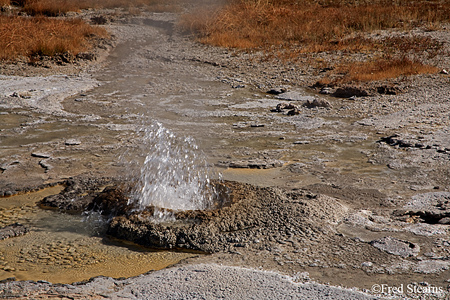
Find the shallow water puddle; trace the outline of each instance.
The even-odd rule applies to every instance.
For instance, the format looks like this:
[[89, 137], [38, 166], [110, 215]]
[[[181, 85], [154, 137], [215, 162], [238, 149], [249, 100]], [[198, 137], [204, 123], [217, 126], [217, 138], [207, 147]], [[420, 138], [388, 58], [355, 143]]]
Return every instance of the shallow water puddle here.
[[44, 280], [56, 283], [69, 283], [86, 280], [99, 275], [108, 276], [116, 278], [137, 276], [152, 270], [158, 270], [176, 263], [183, 259], [197, 255], [192, 253], [163, 251], [157, 251], [133, 245], [111, 240], [101, 236], [103, 230], [99, 223], [84, 220], [82, 216], [64, 214], [53, 211], [43, 210], [37, 207], [35, 203], [46, 196], [57, 193], [61, 190], [61, 185], [32, 193], [0, 199], [0, 217], [1, 227], [18, 222], [30, 228], [30, 232], [22, 236], [7, 239], [0, 241], [0, 280], [14, 277], [18, 280]]

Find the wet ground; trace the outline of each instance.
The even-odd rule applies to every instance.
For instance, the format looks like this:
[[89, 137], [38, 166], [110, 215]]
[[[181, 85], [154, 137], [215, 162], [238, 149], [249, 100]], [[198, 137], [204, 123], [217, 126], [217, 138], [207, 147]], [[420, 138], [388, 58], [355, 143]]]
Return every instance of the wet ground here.
[[[303, 234], [281, 232], [291, 216], [287, 212], [269, 228], [270, 236], [264, 235], [264, 225], [255, 224], [261, 244], [242, 240], [245, 233], [229, 242], [234, 248], [221, 249], [213, 254], [189, 259], [186, 263], [211, 262], [275, 270], [289, 274], [307, 271], [315, 281], [368, 289], [374, 284], [385, 283], [394, 285], [418, 282], [448, 289], [450, 240], [445, 219], [447, 208], [449, 138], [448, 76], [441, 74], [423, 76], [398, 82], [407, 92], [396, 95], [373, 94], [367, 97], [338, 98], [320, 94], [309, 88], [319, 76], [312, 66], [270, 61], [249, 60], [249, 54], [201, 46], [175, 29], [177, 14], [146, 14], [138, 17], [117, 17], [107, 28], [116, 36], [116, 45], [106, 58], [84, 72], [73, 75], [49, 74], [32, 77], [1, 76], [0, 103], [1, 132], [0, 143], [0, 192], [6, 196], [76, 176], [87, 178], [113, 177], [126, 178], [131, 171], [127, 161], [140, 159], [148, 154], [135, 132], [139, 128], [159, 122], [178, 136], [191, 136], [208, 158], [208, 163], [222, 173], [224, 179], [251, 184], [257, 190], [264, 187], [279, 188], [245, 204], [275, 201], [275, 207], [290, 204], [295, 212], [302, 204], [312, 208], [305, 216]], [[100, 237], [66, 231], [46, 230], [3, 241], [3, 278], [14, 276], [18, 279], [53, 279], [47, 275], [57, 268], [60, 272], [69, 264], [75, 267], [68, 257], [56, 257], [57, 264], [47, 264], [53, 260], [48, 252], [57, 251], [60, 245], [82, 248], [89, 244], [92, 252], [92, 260], [71, 254], [73, 260], [81, 259], [85, 263], [76, 268], [80, 274], [89, 269], [95, 271], [86, 276], [103, 275], [117, 277], [131, 276], [164, 266], [145, 265], [142, 261], [153, 263], [163, 257], [167, 265], [190, 255], [168, 252], [155, 253], [110, 244]], [[32, 203], [37, 198], [30, 198], [26, 204], [12, 205], [2, 219], [3, 223], [26, 222], [27, 218], [56, 219], [43, 227], [60, 227], [61, 220], [51, 212], [38, 210]], [[135, 263], [142, 267], [134, 273], [105, 273], [112, 255], [121, 258], [114, 265]], [[282, 102], [298, 106], [298, 113], [289, 117], [288, 110], [273, 111]], [[432, 222], [418, 211], [432, 211], [436, 207], [444, 212]], [[308, 108], [302, 104], [315, 99], [327, 102], [329, 107]], [[42, 267], [34, 272], [31, 266], [20, 267], [19, 260], [26, 264], [29, 257]], [[266, 91], [283, 85], [290, 93], [275, 95]], [[418, 195], [423, 195], [421, 209], [409, 203]], [[397, 247], [421, 249], [405, 256]], [[432, 33], [446, 42], [448, 30]], [[386, 244], [379, 240], [387, 236], [397, 239]], [[46, 258], [31, 257], [39, 249]], [[10, 204], [13, 198], [1, 198], [2, 203]], [[258, 218], [271, 211], [254, 212]], [[234, 207], [233, 218], [239, 215], [239, 207]], [[293, 198], [288, 191], [300, 192]], [[21, 242], [30, 245], [19, 250]], [[323, 201], [335, 204], [323, 207]], [[14, 221], [9, 215], [20, 214]], [[81, 279], [69, 277], [64, 282]], [[52, 237], [48, 241], [38, 234]]]

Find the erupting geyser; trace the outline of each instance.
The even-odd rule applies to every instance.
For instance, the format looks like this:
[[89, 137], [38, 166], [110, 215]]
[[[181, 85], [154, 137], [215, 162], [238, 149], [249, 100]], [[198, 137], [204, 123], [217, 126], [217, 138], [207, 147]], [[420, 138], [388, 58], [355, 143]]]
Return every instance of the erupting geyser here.
[[140, 142], [146, 155], [141, 167], [136, 187], [132, 190], [131, 199], [141, 209], [151, 206], [155, 206], [155, 219], [166, 219], [171, 216], [167, 209], [175, 211], [186, 210], [204, 210], [212, 206], [216, 192], [210, 181], [212, 173], [207, 164], [205, 155], [201, 152], [192, 138], [180, 138], [157, 122], [145, 128], [140, 131]]

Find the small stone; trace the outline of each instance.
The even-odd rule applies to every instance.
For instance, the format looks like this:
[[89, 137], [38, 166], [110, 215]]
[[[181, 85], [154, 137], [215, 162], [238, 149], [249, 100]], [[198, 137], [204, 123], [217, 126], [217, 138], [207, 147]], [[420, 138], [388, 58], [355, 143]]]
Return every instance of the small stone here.
[[310, 141], [300, 140], [301, 141], [296, 141], [292, 143], [294, 144], [310, 144]]
[[307, 100], [303, 105], [304, 107], [311, 108], [318, 108], [316, 107], [323, 108], [331, 108], [331, 104], [326, 100], [322, 99], [316, 99], [312, 100]]
[[80, 145], [81, 143], [81, 141], [76, 139], [68, 139], [65, 141], [65, 145], [70, 145], [68, 146], [76, 145]]
[[295, 108], [293, 109], [289, 111], [288, 111], [287, 115], [290, 116], [296, 115], [300, 114], [300, 110], [299, 112], [298, 108]]
[[50, 158], [51, 156], [50, 154], [41, 152], [35, 152], [31, 153], [32, 158], [33, 157], [44, 158]]
[[360, 265], [363, 267], [372, 267], [373, 265], [373, 263], [371, 262], [364, 262]]
[[287, 88], [283, 87], [278, 87], [276, 88], [270, 89], [270, 90], [266, 92], [269, 94], [277, 95], [287, 92]]
[[8, 266], [6, 266], [2, 269], [7, 272], [12, 272], [16, 270], [14, 267]]
[[319, 93], [321, 94], [328, 95], [329, 95], [333, 93], [333, 89], [329, 87], [325, 87], [321, 89]]

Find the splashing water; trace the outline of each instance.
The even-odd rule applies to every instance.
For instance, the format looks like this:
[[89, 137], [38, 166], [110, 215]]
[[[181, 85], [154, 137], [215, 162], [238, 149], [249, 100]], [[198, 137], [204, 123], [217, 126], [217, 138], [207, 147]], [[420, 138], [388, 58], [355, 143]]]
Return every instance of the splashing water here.
[[160, 219], [172, 218], [165, 208], [175, 211], [186, 210], [202, 210], [211, 207], [216, 193], [210, 182], [212, 173], [207, 164], [205, 155], [200, 151], [192, 138], [180, 138], [165, 128], [159, 122], [141, 130], [141, 144], [146, 148], [147, 154], [141, 167], [137, 185], [131, 195], [131, 200], [138, 204], [141, 210], [149, 206], [155, 206], [155, 218]]

